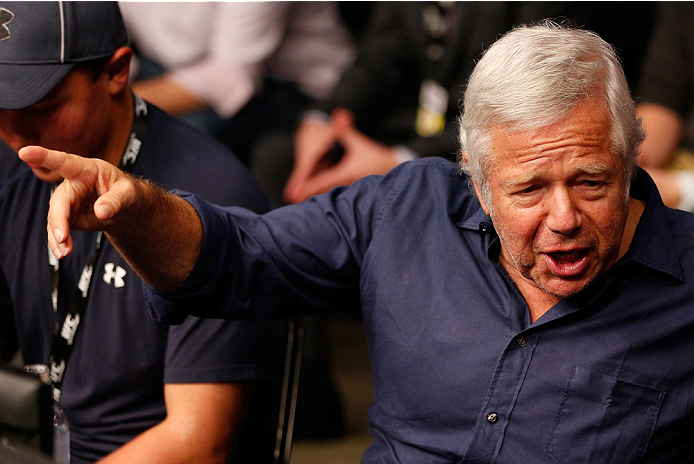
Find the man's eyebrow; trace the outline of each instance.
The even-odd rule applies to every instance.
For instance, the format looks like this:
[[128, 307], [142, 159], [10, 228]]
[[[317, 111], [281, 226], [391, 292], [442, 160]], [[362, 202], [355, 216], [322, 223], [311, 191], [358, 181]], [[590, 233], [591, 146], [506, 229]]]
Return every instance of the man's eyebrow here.
[[503, 185], [508, 188], [512, 188], [520, 185], [524, 185], [531, 184], [535, 182], [542, 177], [542, 174], [534, 171], [534, 172], [527, 173], [515, 178], [508, 179], [504, 181]]
[[[531, 184], [538, 181], [543, 175], [538, 172], [531, 172], [515, 178], [509, 179], [503, 182], [504, 187], [509, 188], [513, 188], [518, 186]], [[580, 174], [597, 175], [605, 173], [611, 170], [610, 166], [603, 162], [596, 162], [590, 164], [576, 167], [576, 171]]]
[[590, 175], [600, 174], [604, 173], [610, 170], [610, 168], [606, 163], [602, 162], [596, 162], [591, 164], [583, 166], [579, 166], [577, 169], [582, 172], [586, 174], [592, 174]]

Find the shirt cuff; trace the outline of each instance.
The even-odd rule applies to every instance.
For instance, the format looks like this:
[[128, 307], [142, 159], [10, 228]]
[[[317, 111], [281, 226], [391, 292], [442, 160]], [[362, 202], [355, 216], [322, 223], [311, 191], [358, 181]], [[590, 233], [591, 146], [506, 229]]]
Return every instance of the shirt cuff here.
[[675, 174], [679, 190], [680, 201], [676, 208], [694, 213], [694, 172], [688, 171], [677, 171]]
[[397, 145], [394, 147], [395, 151], [394, 153], [399, 164], [401, 164], [408, 161], [412, 161], [418, 158], [415, 152], [408, 148], [402, 145]]
[[208, 291], [215, 285], [224, 254], [226, 225], [220, 212], [210, 204], [189, 193], [175, 190], [171, 192], [180, 196], [194, 207], [201, 221], [203, 232], [203, 238], [200, 252], [193, 269], [187, 278], [182, 288], [173, 293], [167, 293], [161, 292], [144, 283], [144, 296], [153, 318], [158, 321], [170, 324], [180, 324], [195, 311], [195, 298]]
[[315, 109], [311, 109], [303, 112], [301, 116], [301, 122], [314, 122], [318, 124], [329, 124], [331, 120], [330, 116], [326, 112], [319, 110]]

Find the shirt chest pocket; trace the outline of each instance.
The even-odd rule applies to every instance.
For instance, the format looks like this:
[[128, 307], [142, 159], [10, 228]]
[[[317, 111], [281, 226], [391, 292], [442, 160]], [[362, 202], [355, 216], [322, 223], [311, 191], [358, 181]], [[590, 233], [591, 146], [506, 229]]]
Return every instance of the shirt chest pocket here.
[[562, 464], [585, 463], [605, 463], [609, 462], [630, 463], [640, 462], [648, 446], [665, 393], [657, 389], [628, 382], [573, 365], [570, 376], [565, 388], [563, 400], [557, 413], [547, 447], [547, 455], [554, 461]]

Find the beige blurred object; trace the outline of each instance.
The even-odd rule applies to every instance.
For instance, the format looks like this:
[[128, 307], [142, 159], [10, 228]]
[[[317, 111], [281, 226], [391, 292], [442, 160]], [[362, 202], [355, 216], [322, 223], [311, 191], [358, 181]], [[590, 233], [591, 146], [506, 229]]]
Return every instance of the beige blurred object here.
[[672, 156], [669, 160], [664, 167], [671, 170], [689, 170], [694, 171], [694, 153], [686, 149], [681, 148], [675, 151]]
[[666, 164], [661, 168], [646, 168], [656, 184], [661, 195], [663, 201], [667, 206], [684, 210], [694, 212], [694, 153], [685, 149], [677, 149], [669, 158]]

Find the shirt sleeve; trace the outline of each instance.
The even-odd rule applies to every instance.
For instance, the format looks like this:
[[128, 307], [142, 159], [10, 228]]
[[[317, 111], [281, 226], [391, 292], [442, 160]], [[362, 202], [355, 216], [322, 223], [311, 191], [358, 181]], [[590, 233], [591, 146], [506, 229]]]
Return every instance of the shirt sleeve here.
[[380, 177], [372, 176], [361, 180], [349, 188], [337, 188], [326, 194], [317, 196], [304, 203], [278, 209], [264, 215], [257, 215], [237, 207], [219, 208], [189, 194], [181, 194], [198, 211], [203, 227], [203, 243], [198, 260], [183, 289], [175, 294], [164, 294], [145, 286], [145, 294], [155, 319], [171, 323], [181, 323], [187, 316], [253, 319], [293, 315], [329, 309], [359, 309], [360, 264], [367, 252], [378, 221], [378, 210], [389, 198], [380, 187]]
[[231, 321], [216, 319], [188, 317], [183, 324], [170, 326], [165, 358], [164, 382], [169, 383], [231, 382], [236, 382], [269, 378], [273, 373], [271, 368], [281, 356], [286, 324], [283, 320], [263, 321]]

